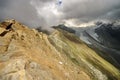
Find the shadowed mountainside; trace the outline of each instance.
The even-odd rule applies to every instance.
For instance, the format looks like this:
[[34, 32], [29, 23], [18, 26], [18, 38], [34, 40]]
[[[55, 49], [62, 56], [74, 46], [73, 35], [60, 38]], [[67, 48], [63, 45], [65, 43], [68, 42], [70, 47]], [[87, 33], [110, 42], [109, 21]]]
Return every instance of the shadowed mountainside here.
[[119, 62], [120, 56], [120, 34], [119, 36], [120, 30], [120, 22], [118, 21], [117, 21], [113, 23], [112, 22], [110, 23], [102, 23], [102, 22], [99, 24], [97, 24], [91, 27], [79, 28], [74, 29], [76, 30], [76, 35], [79, 36], [80, 36], [80, 38], [92, 48], [101, 56], [115, 66], [119, 69], [120, 69], [120, 60]]
[[120, 71], [111, 64], [101, 57], [93, 50], [90, 48], [84, 43], [76, 36], [73, 34], [66, 31], [60, 29], [56, 29], [52, 34], [48, 35], [45, 34], [34, 29], [30, 29], [14, 20], [9, 20], [2, 22], [0, 25], [0, 80], [119, 80], [120, 78]]

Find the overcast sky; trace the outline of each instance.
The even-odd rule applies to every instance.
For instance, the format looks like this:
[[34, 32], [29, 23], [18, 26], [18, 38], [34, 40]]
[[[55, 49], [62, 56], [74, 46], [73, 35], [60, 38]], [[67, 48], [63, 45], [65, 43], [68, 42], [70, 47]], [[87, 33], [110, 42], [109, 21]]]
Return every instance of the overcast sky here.
[[103, 19], [101, 20], [107, 20], [105, 19], [112, 20], [119, 19], [120, 17], [120, 0], [62, 0], [62, 4], [60, 5], [57, 4], [58, 0], [0, 0], [0, 20], [9, 19], [15, 19], [29, 26], [34, 27], [42, 26], [46, 27], [59, 24], [61, 23], [65, 23], [66, 22], [70, 24], [79, 24], [91, 21]]

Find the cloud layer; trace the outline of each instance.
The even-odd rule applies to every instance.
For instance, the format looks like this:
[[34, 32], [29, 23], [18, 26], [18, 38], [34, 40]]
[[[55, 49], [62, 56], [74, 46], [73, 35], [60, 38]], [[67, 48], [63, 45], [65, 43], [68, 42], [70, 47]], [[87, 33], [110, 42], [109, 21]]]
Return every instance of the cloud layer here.
[[0, 5], [0, 20], [13, 18], [20, 21], [29, 26], [34, 27], [42, 26], [46, 27], [59, 24], [60, 23], [66, 22], [70, 22], [70, 21], [76, 24], [78, 24], [95, 20], [100, 19], [107, 19], [112, 20], [119, 19], [120, 17], [120, 0], [69, 0], [71, 1], [66, 0], [62, 0], [62, 5], [57, 5], [57, 1], [59, 0], [1, 0]]

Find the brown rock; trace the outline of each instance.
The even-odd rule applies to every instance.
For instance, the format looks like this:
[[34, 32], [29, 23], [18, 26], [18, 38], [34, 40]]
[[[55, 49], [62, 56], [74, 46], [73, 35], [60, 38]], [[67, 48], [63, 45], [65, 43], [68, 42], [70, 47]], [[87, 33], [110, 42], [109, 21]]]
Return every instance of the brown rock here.
[[[7, 31], [5, 35], [0, 36], [0, 80], [94, 80], [92, 79], [101, 80], [107, 80], [107, 74], [103, 75], [102, 71], [98, 70], [100, 75], [100, 78], [96, 78], [96, 74], [94, 70], [92, 70], [93, 68], [98, 69], [94, 67], [90, 67], [94, 65], [90, 65], [86, 63], [87, 59], [89, 56], [87, 58], [86, 54], [92, 54], [92, 55], [90, 56], [101, 59], [102, 61], [106, 61], [98, 57], [98, 55], [83, 43], [75, 43], [70, 40], [68, 40], [68, 38], [63, 35], [65, 33], [63, 32], [62, 34], [58, 31], [54, 33], [49, 36], [40, 32], [39, 32], [34, 29], [30, 29], [21, 24], [14, 20], [9, 20], [0, 24], [0, 34], [1, 34], [6, 31]], [[118, 70], [109, 64], [110, 63], [105, 62], [113, 68], [113, 73], [117, 73]], [[106, 65], [107, 64], [101, 63], [102, 65]], [[84, 52], [87, 50], [89, 50], [88, 52]], [[96, 55], [92, 56], [94, 53]], [[83, 55], [82, 51], [83, 52], [85, 53]], [[106, 78], [101, 78], [101, 77], [105, 77]], [[115, 78], [119, 78], [118, 76]], [[80, 49], [80, 50], [78, 49], [79, 47]], [[83, 47], [84, 49], [81, 48]]]

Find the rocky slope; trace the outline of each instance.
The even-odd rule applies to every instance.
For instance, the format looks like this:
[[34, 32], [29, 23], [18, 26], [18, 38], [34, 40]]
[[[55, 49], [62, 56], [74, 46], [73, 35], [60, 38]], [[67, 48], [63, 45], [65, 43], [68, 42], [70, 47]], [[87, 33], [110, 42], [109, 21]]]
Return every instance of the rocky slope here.
[[74, 35], [73, 34], [63, 30], [59, 29], [55, 30], [51, 35], [47, 35], [37, 31], [34, 29], [30, 29], [14, 20], [9, 20], [2, 22], [0, 25], [0, 80], [119, 80], [120, 78], [120, 71], [111, 64], [98, 55], [95, 51], [90, 48]]

